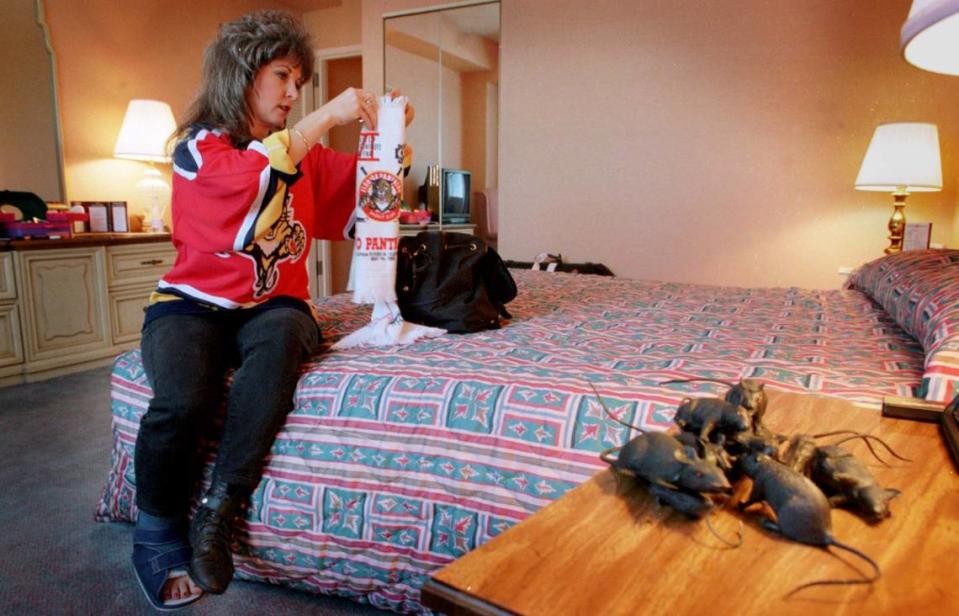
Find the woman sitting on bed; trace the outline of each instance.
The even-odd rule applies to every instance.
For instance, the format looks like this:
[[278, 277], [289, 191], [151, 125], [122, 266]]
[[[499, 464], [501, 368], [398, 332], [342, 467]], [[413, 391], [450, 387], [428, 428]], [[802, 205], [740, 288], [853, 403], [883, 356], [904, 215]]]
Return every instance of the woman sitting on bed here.
[[[297, 102], [300, 86], [312, 76], [314, 54], [304, 27], [289, 14], [265, 10], [223, 25], [206, 52], [201, 91], [176, 135], [172, 207], [175, 265], [160, 281], [145, 314], [141, 357], [155, 395], [141, 424], [135, 452], [138, 518], [134, 535], [133, 562], [137, 577], [151, 604], [160, 609], [184, 606], [206, 593], [224, 593], [234, 573], [230, 550], [232, 526], [260, 479], [264, 458], [292, 405], [299, 363], [315, 351], [321, 337], [309, 303], [306, 262], [312, 238], [344, 239], [354, 207], [356, 156], [334, 152], [316, 144], [329, 128], [358, 120], [375, 126], [378, 105], [373, 94], [352, 87], [286, 130], [287, 117]], [[222, 404], [224, 375], [230, 367], [236, 368], [226, 402], [226, 415], [211, 486], [188, 525], [198, 440]]]

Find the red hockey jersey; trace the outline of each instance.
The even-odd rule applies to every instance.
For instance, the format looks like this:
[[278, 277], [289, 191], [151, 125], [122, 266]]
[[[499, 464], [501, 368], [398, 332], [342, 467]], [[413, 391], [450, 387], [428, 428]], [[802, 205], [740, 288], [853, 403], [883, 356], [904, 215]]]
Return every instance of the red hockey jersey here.
[[227, 309], [253, 307], [278, 296], [309, 300], [307, 263], [312, 239], [346, 239], [354, 212], [356, 156], [336, 152], [316, 144], [296, 168], [288, 155], [290, 136], [287, 130], [274, 133], [262, 141], [253, 141], [244, 149], [235, 148], [224, 132], [196, 125], [175, 148], [172, 203], [173, 243], [178, 253], [174, 266], [160, 281], [152, 302], [182, 298]]

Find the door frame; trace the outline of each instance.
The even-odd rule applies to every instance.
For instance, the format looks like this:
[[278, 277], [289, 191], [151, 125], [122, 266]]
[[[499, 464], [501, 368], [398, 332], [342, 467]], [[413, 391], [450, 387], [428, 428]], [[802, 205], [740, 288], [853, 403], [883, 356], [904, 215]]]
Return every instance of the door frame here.
[[[362, 58], [362, 45], [346, 46], [320, 49], [315, 52], [316, 64], [316, 71], [314, 75], [314, 100], [317, 101], [317, 107], [326, 102], [329, 94], [327, 91], [327, 84], [328, 62], [332, 60], [356, 57]], [[324, 146], [328, 145], [328, 137], [325, 133], [320, 141]]]
[[[306, 110], [309, 112], [323, 105], [327, 100], [330, 93], [327, 90], [328, 61], [332, 60], [355, 57], [362, 57], [362, 45], [357, 45], [319, 49], [315, 51], [315, 70], [312, 83], [312, 93], [313, 109]], [[330, 264], [332, 259], [331, 244], [329, 240], [315, 240], [314, 249], [314, 256], [308, 264], [309, 269], [310, 291], [311, 297], [318, 298], [329, 297], [332, 293], [332, 280]], [[324, 133], [319, 142], [326, 148], [329, 144], [328, 133]]]

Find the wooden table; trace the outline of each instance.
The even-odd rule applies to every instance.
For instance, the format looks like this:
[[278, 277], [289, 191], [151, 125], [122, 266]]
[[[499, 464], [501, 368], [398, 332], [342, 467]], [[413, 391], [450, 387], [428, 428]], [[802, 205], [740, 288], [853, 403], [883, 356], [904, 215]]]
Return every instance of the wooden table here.
[[903, 490], [891, 505], [892, 517], [873, 527], [845, 510], [833, 510], [833, 536], [875, 558], [883, 575], [874, 585], [813, 587], [785, 599], [788, 592], [806, 581], [857, 578], [852, 565], [867, 573], [870, 569], [855, 558], [832, 547], [832, 552], [788, 541], [761, 528], [751, 516], [725, 509], [715, 514], [713, 525], [725, 536], [734, 537], [740, 520], [745, 522], [743, 547], [728, 549], [709, 533], [703, 521], [691, 521], [655, 502], [644, 490], [616, 477], [607, 469], [500, 536], [435, 573], [422, 589], [422, 601], [426, 606], [448, 614], [707, 614], [714, 615], [737, 614], [959, 614], [959, 478], [944, 446], [938, 425], [881, 417], [878, 409], [865, 409], [840, 400], [771, 392], [766, 424], [777, 431], [814, 433], [837, 429], [855, 429], [882, 437], [912, 462], [886, 467], [873, 460], [860, 440], [847, 446], [866, 463], [882, 485]]

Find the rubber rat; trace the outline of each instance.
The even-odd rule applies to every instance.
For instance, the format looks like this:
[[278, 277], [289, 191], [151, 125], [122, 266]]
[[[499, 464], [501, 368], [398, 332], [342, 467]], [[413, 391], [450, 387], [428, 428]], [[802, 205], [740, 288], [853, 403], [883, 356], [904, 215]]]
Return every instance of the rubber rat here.
[[871, 583], [880, 577], [880, 570], [875, 561], [861, 551], [835, 540], [831, 531], [831, 508], [825, 495], [812, 481], [799, 473], [763, 454], [754, 453], [742, 457], [739, 462], [743, 472], [754, 480], [752, 490], [744, 505], [765, 501], [772, 509], [776, 516], [776, 523], [764, 518], [761, 522], [764, 527], [795, 541], [825, 548], [832, 546], [845, 550], [863, 559], [873, 567], [873, 575], [856, 580], [823, 580], [806, 583], [792, 590], [789, 595], [811, 586], [826, 585]]
[[702, 398], [685, 398], [680, 405], [674, 417], [674, 421], [683, 430], [697, 433], [701, 440], [708, 441], [714, 430], [720, 433], [730, 435], [745, 431], [750, 428], [750, 421], [749, 416], [745, 409], [720, 398], [706, 397]]

